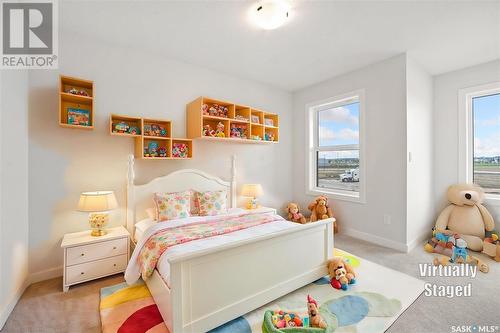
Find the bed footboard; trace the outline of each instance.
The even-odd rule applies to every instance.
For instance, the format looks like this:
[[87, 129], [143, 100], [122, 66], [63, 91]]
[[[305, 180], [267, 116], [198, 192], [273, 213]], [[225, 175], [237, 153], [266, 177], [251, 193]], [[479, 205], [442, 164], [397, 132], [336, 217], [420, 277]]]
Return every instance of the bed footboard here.
[[189, 254], [171, 260], [171, 288], [167, 287], [157, 271], [147, 282], [168, 328], [171, 333], [205, 332], [246, 313], [301, 287], [327, 274], [326, 261], [333, 256], [333, 219], [327, 219], [296, 228], [235, 243], [225, 246]]

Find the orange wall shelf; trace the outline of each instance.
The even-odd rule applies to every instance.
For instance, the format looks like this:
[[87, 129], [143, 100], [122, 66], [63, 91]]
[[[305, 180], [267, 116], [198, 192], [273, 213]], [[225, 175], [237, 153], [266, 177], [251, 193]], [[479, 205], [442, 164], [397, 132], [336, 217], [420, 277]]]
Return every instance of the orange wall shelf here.
[[93, 81], [85, 80], [67, 76], [60, 75], [59, 84], [59, 125], [63, 127], [92, 130], [94, 127], [94, 85]]
[[[187, 119], [186, 128], [187, 136], [192, 139], [201, 139], [224, 142], [257, 143], [279, 143], [279, 115], [259, 110], [246, 106], [240, 105], [225, 101], [204, 97], [200, 97], [186, 105]], [[224, 135], [218, 136], [206, 135], [205, 130], [207, 127], [215, 131], [219, 123], [224, 124]], [[217, 109], [217, 105], [227, 108], [227, 116], [208, 111], [212, 107]], [[240, 128], [243, 133], [244, 137], [233, 137], [231, 134], [233, 127]]]
[[[112, 114], [110, 115], [109, 128], [110, 134], [116, 136], [131, 137], [135, 139], [135, 157], [140, 159], [151, 160], [174, 160], [191, 159], [193, 156], [193, 147], [192, 140], [181, 138], [172, 138], [172, 122], [168, 120], [152, 119], [128, 116]], [[154, 141], [160, 150], [164, 151], [165, 156], [150, 156], [148, 151], [149, 145]], [[180, 149], [179, 147], [187, 148], [186, 157], [177, 157], [172, 154], [174, 148]], [[139, 129], [138, 133], [132, 133], [123, 130], [128, 127], [129, 128]], [[115, 126], [122, 123], [128, 125], [123, 128]]]

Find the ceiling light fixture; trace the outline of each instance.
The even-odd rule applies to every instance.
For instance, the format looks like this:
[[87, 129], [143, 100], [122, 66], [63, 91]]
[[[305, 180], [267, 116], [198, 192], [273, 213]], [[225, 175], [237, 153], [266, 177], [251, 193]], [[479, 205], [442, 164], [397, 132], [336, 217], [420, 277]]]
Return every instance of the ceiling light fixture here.
[[290, 11], [290, 5], [289, 1], [285, 0], [261, 0], [254, 5], [251, 10], [251, 17], [255, 24], [262, 28], [266, 30], [270, 30], [275, 29], [281, 26], [286, 22], [289, 17]]

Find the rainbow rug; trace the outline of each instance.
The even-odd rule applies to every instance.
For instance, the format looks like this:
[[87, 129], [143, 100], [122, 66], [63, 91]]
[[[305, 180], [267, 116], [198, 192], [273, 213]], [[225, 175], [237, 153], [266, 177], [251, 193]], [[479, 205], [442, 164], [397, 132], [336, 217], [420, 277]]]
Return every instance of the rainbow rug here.
[[[404, 274], [376, 264], [336, 249], [334, 255], [343, 257], [354, 266], [358, 276], [356, 284], [350, 286], [347, 291], [337, 290], [332, 288], [327, 278], [322, 278], [253, 311], [231, 321], [209, 332], [212, 333], [261, 333], [265, 310], [280, 310], [295, 311], [299, 313], [307, 313], [306, 300], [308, 294], [312, 295], [321, 306], [320, 311], [327, 321], [334, 324], [328, 327], [325, 333], [353, 333], [357, 332], [370, 333], [384, 332], [415, 299], [423, 292], [424, 282]], [[103, 333], [168, 333], [157, 307], [145, 284], [141, 281], [129, 287], [124, 283], [101, 289], [101, 302], [100, 306], [102, 327]]]

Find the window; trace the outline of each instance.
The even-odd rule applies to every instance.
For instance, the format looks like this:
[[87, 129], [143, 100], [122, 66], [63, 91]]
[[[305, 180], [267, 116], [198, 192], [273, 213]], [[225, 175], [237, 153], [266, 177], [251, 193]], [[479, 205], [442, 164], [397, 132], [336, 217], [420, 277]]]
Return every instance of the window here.
[[353, 201], [363, 201], [364, 192], [363, 187], [364, 182], [362, 133], [363, 125], [363, 92], [359, 91], [350, 94], [311, 104], [307, 106], [309, 136], [307, 172], [309, 194], [326, 194], [341, 199], [345, 199]]
[[460, 91], [461, 108], [460, 115], [461, 120], [460, 131], [460, 145], [465, 148], [460, 150], [460, 176], [462, 181], [475, 183], [483, 188], [488, 198], [500, 201], [500, 83], [478, 87]]

